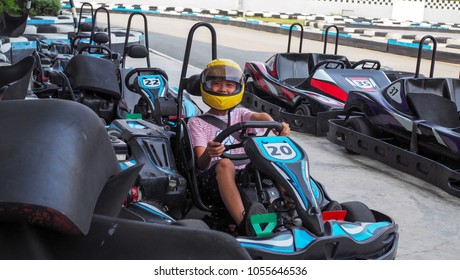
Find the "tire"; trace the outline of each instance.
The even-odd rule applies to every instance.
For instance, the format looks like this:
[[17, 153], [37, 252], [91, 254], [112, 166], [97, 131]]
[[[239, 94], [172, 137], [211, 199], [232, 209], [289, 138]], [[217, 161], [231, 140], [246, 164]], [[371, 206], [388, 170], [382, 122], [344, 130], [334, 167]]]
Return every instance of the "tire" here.
[[[302, 103], [296, 107], [294, 111], [294, 114], [301, 116], [311, 116], [311, 111], [310, 107], [306, 104], [304, 103]], [[293, 123], [293, 125], [297, 128], [299, 128], [303, 126], [303, 122], [298, 120], [294, 120]]]
[[357, 201], [353, 201], [349, 202], [341, 203], [342, 209], [347, 211], [345, 218], [346, 221], [355, 222], [376, 222], [375, 217], [372, 212], [364, 203]]
[[346, 121], [344, 125], [345, 127], [369, 136], [374, 136], [375, 134], [374, 130], [372, 129], [371, 125], [368, 120], [364, 117], [353, 117], [355, 118], [350, 118]]
[[258, 96], [260, 96], [259, 91], [254, 83], [255, 82], [247, 82], [245, 86], [245, 92]]
[[39, 25], [37, 28], [37, 33], [41, 34], [42, 33], [57, 33], [57, 27], [53, 25], [47, 24], [43, 24], [45, 25]]
[[[368, 120], [364, 117], [356, 117], [352, 118], [349, 118], [344, 124], [345, 127], [368, 136], [375, 137], [377, 136], [375, 132], [372, 128], [371, 125]], [[352, 150], [345, 148], [348, 153], [353, 154], [358, 154]]]

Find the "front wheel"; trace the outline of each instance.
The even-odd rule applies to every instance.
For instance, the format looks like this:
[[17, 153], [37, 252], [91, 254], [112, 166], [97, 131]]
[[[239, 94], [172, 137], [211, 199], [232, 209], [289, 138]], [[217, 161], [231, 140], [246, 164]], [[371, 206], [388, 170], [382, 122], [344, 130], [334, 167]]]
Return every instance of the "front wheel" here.
[[[302, 116], [311, 116], [311, 110], [309, 106], [307, 104], [303, 103], [296, 107], [296, 108], [294, 111], [295, 116], [296, 115]], [[303, 121], [296, 119], [295, 121], [294, 119], [293, 125], [297, 128], [299, 128], [303, 126]]]

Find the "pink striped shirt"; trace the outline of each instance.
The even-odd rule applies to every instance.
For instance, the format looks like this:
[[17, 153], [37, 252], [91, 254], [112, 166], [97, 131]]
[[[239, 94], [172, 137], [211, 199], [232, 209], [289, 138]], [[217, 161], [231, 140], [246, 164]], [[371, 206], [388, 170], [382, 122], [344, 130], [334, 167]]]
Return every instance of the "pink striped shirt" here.
[[[208, 142], [213, 140], [222, 130], [210, 124], [202, 119], [198, 117], [192, 117], [188, 122], [187, 126], [189, 131], [191, 142], [193, 148], [198, 147], [202, 147], [206, 148]], [[253, 112], [243, 107], [237, 107], [231, 111], [231, 119], [230, 121], [231, 125], [241, 122], [250, 120], [251, 115]], [[230, 145], [235, 144], [240, 142], [231, 135], [225, 139], [222, 144], [226, 145]], [[240, 154], [244, 153], [244, 148], [237, 148], [226, 152], [234, 154]], [[250, 133], [260, 133], [264, 132], [264, 129], [248, 129], [247, 132]], [[228, 124], [228, 115], [223, 116], [219, 116], [213, 115]], [[211, 163], [219, 159], [221, 158], [213, 158]]]

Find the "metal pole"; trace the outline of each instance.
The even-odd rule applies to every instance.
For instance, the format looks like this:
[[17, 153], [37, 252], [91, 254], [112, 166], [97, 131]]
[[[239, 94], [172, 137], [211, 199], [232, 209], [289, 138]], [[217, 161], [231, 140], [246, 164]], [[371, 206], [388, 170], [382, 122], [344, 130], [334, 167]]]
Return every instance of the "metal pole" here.
[[74, 32], [75, 32], [79, 31], [76, 29], [78, 28], [77, 23], [77, 14], [75, 5], [73, 0], [68, 1], [70, 2], [71, 10], [73, 18], [74, 24]]

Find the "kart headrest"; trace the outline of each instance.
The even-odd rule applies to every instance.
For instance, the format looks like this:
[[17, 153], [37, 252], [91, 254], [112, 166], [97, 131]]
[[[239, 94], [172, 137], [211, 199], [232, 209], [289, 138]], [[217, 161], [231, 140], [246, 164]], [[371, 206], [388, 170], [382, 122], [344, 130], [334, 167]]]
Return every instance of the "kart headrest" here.
[[128, 47], [127, 46], [126, 55], [132, 58], [145, 58], [149, 56], [149, 50], [143, 45], [132, 45]]
[[32, 70], [35, 64], [35, 59], [31, 56], [27, 56], [17, 63], [13, 65], [5, 66], [0, 66], [0, 73], [3, 73], [0, 76], [0, 88], [3, 88], [2, 92], [0, 95], [0, 100], [7, 100], [24, 99], [26, 96], [30, 78]]
[[351, 66], [351, 65], [347, 57], [342, 55], [327, 54], [317, 53], [312, 53], [311, 56], [310, 64], [309, 65], [309, 69], [311, 69], [317, 64], [322, 61], [327, 60], [339, 60], [345, 63], [345, 67], [348, 68]]
[[95, 91], [102, 94], [119, 99], [121, 98], [121, 92], [119, 84], [118, 69], [116, 64], [109, 60], [81, 54], [71, 57], [63, 72], [67, 75], [74, 90], [84, 90]]
[[[122, 173], [107, 133], [100, 119], [92, 110], [77, 102], [62, 100], [17, 100], [13, 101], [0, 102], [0, 170], [0, 221], [21, 221], [46, 227], [63, 232], [74, 234], [88, 233], [95, 207], [101, 199], [101, 193], [107, 183]], [[122, 199], [114, 205], [121, 209]]]
[[92, 23], [86, 22], [85, 23], [81, 23], [80, 26], [80, 31], [83, 32], [91, 32], [92, 30]]
[[98, 44], [104, 44], [108, 43], [110, 39], [107, 33], [99, 32], [97, 33], [95, 33], [93, 37], [94, 42]]
[[192, 95], [197, 96], [201, 96], [200, 83], [200, 79], [201, 75], [200, 74], [196, 74], [191, 76], [187, 79], [186, 88], [187, 92]]

